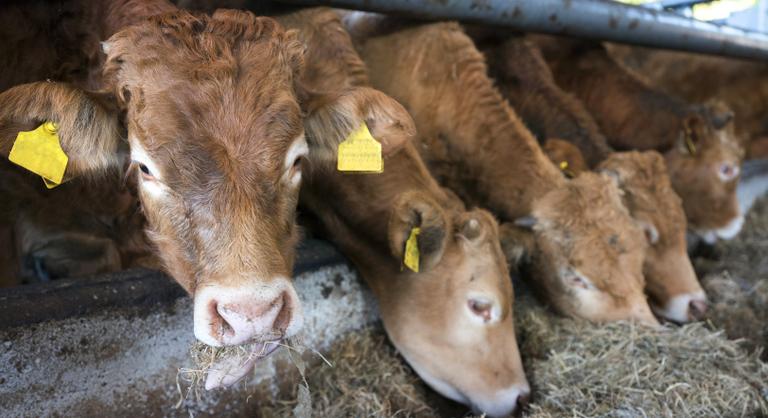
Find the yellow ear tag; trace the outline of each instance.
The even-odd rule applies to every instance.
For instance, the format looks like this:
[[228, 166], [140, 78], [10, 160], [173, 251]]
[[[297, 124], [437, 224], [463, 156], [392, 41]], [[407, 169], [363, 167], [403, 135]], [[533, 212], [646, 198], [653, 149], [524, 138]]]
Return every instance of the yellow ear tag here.
[[46, 187], [51, 189], [61, 184], [68, 162], [68, 157], [61, 148], [57, 132], [58, 126], [53, 122], [45, 122], [34, 130], [19, 132], [8, 157], [10, 161], [42, 177]]
[[420, 227], [414, 227], [411, 231], [410, 235], [406, 243], [404, 257], [404, 264], [410, 269], [415, 272], [419, 273], [419, 257], [420, 257], [417, 238], [420, 232]]
[[569, 165], [570, 164], [566, 161], [562, 161], [559, 163], [559, 167], [561, 171], [567, 178], [573, 178], [574, 176], [572, 171], [568, 169]]
[[382, 145], [373, 138], [365, 122], [363, 122], [360, 127], [351, 133], [346, 140], [339, 144], [338, 151], [338, 158], [337, 167], [338, 171], [347, 172], [366, 172], [379, 173], [383, 172]]

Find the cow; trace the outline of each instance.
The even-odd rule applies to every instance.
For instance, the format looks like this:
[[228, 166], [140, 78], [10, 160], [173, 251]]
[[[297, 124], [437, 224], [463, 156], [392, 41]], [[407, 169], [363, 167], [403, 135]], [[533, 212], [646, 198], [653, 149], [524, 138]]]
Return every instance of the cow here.
[[646, 281], [646, 290], [653, 310], [659, 316], [678, 323], [684, 323], [703, 318], [707, 307], [706, 296], [699, 283], [687, 252], [686, 237], [687, 224], [681, 200], [674, 191], [668, 176], [664, 158], [656, 151], [613, 153], [598, 166], [597, 170], [609, 172], [616, 178], [623, 193], [623, 201], [635, 220], [641, 223], [649, 243], [643, 265], [643, 270]]
[[[415, 132], [412, 119], [402, 106], [389, 99], [378, 122], [371, 117], [367, 122], [373, 136], [386, 144], [400, 144], [384, 158], [383, 173], [350, 175], [338, 172], [334, 164], [313, 162], [307, 165], [300, 205], [317, 218], [323, 234], [338, 246], [351, 260], [376, 297], [386, 331], [399, 352], [427, 384], [446, 397], [471, 406], [479, 412], [495, 416], [506, 416], [524, 402], [530, 391], [523, 369], [515, 335], [512, 309], [514, 294], [505, 259], [501, 249], [498, 223], [486, 210], [467, 210], [452, 193], [441, 188], [429, 173], [411, 140]], [[278, 18], [286, 27], [302, 29], [299, 33], [308, 46], [308, 60], [322, 65], [313, 66], [304, 79], [308, 88], [321, 91], [369, 86], [367, 69], [357, 54], [336, 13], [329, 9], [310, 9]], [[419, 254], [416, 271], [404, 266], [406, 247], [414, 228], [420, 229], [416, 244]]]
[[[368, 89], [323, 92], [301, 88], [305, 49], [294, 31], [287, 31], [273, 19], [242, 11], [220, 10], [210, 15], [188, 13], [165, 1], [112, 0], [108, 1], [71, 0], [51, 9], [44, 1], [4, 4], [1, 14], [23, 28], [2, 44], [3, 68], [4, 91], [0, 95], [0, 154], [8, 157], [19, 131], [31, 131], [45, 122], [53, 122], [61, 147], [69, 159], [62, 182], [93, 182], [122, 164], [122, 156], [129, 160], [138, 185], [138, 197], [146, 222], [146, 233], [165, 270], [194, 298], [194, 336], [213, 347], [278, 340], [296, 334], [302, 325], [301, 305], [290, 279], [297, 238], [295, 215], [303, 163], [335, 156], [337, 130], [366, 119], [373, 125], [378, 119], [380, 104]], [[40, 178], [27, 172], [25, 180], [43, 188]], [[23, 170], [6, 161], [2, 170]]]
[[674, 189], [682, 199], [689, 227], [708, 243], [733, 238], [740, 230], [744, 221], [744, 215], [738, 206], [736, 191], [743, 152], [738, 140], [733, 137], [732, 112], [720, 105], [693, 105], [654, 88], [611, 58], [601, 44], [566, 40], [546, 36], [528, 36], [529, 40], [539, 46], [552, 71], [559, 86], [578, 97], [595, 119], [612, 147], [618, 150], [656, 150], [663, 153]]
[[[536, 141], [493, 85], [480, 52], [456, 23], [438, 23], [356, 38], [357, 48], [368, 68], [372, 84], [403, 104], [414, 119], [419, 132], [417, 148], [433, 175], [467, 202], [490, 209], [506, 223], [501, 226], [505, 251], [513, 265], [522, 260], [530, 267], [528, 276], [561, 313], [597, 321], [633, 319], [650, 324], [657, 324], [643, 292], [642, 258], [646, 243], [641, 228], [635, 224], [622, 204], [619, 189], [611, 177], [590, 172], [568, 181], [547, 158]], [[352, 16], [345, 20], [348, 25], [366, 21]], [[353, 29], [352, 33], [376, 33], [371, 28]]]
[[738, 139], [742, 140], [745, 147], [747, 159], [768, 159], [768, 121], [765, 116], [768, 108], [768, 68], [762, 63], [724, 57], [678, 52], [656, 50], [607, 44], [608, 51], [612, 57], [647, 78], [655, 87], [694, 103], [702, 103], [714, 99], [721, 100], [734, 111], [734, 126]]
[[[613, 152], [596, 167], [597, 171], [608, 173], [615, 178], [623, 193], [622, 200], [634, 219], [643, 227], [649, 245], [647, 249], [643, 265], [647, 293], [651, 307], [656, 315], [670, 321], [681, 323], [702, 319], [707, 309], [706, 296], [699, 283], [687, 252], [686, 237], [686, 221], [681, 201], [672, 188], [663, 157], [656, 151]], [[588, 170], [579, 149], [569, 142], [553, 139], [546, 142], [544, 147], [549, 158], [572, 178]]]
[[499, 90], [528, 128], [540, 142], [555, 138], [564, 140], [574, 143], [582, 154], [592, 169], [603, 160], [613, 151], [595, 121], [580, 101], [572, 95], [564, 91], [557, 85], [551, 72], [540, 52], [535, 45], [521, 36], [513, 36], [499, 42], [484, 41], [481, 45], [481, 49], [488, 63], [489, 73], [495, 80]]

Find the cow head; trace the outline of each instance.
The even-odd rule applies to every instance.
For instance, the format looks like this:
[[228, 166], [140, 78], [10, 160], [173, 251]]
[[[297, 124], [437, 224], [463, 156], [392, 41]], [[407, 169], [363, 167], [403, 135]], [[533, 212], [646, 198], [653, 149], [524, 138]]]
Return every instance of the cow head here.
[[615, 177], [624, 193], [623, 199], [633, 218], [637, 220], [645, 232], [648, 243], [643, 269], [646, 281], [646, 289], [653, 309], [660, 317], [680, 323], [701, 319], [706, 309], [706, 296], [698, 281], [686, 249], [686, 220], [681, 200], [671, 187], [663, 157], [655, 151], [641, 152], [614, 153], [600, 165], [599, 169], [610, 173]]
[[[290, 280], [296, 240], [295, 213], [304, 160], [329, 157], [341, 137], [324, 135], [337, 119], [358, 126], [367, 103], [356, 94], [311, 94], [302, 89], [299, 82], [303, 63], [303, 48], [293, 31], [285, 31], [273, 20], [244, 12], [219, 10], [211, 17], [178, 12], [158, 16], [117, 33], [103, 44], [107, 57], [103, 74], [124, 113], [133, 168], [139, 179], [139, 196], [148, 221], [148, 232], [168, 272], [195, 298], [195, 336], [204, 343], [219, 346], [280, 339], [294, 334], [302, 325], [301, 306]], [[310, 115], [304, 120], [302, 112], [309, 109]]]
[[684, 120], [677, 145], [665, 153], [667, 165], [674, 189], [681, 197], [690, 228], [708, 242], [713, 243], [718, 239], [731, 239], [740, 231], [744, 221], [744, 215], [740, 210], [736, 195], [736, 190], [740, 172], [740, 167], [744, 153], [742, 148], [734, 136], [732, 119], [734, 114], [722, 105], [716, 104], [704, 107], [704, 111], [687, 116]]
[[393, 209], [389, 223], [389, 242], [395, 263], [401, 264], [406, 241], [413, 227], [419, 227], [418, 245], [420, 252], [420, 266], [418, 274], [407, 270], [381, 285], [388, 288], [378, 291], [381, 311], [390, 338], [416, 372], [434, 389], [445, 396], [493, 416], [509, 414], [528, 397], [529, 387], [524, 374], [515, 336], [512, 313], [513, 289], [499, 243], [497, 223], [487, 211], [445, 210], [428, 196], [414, 191], [400, 196]]
[[563, 186], [552, 190], [534, 202], [532, 215], [502, 226], [502, 245], [507, 256], [513, 265], [522, 264], [527, 267], [530, 278], [557, 310], [566, 315], [580, 317], [594, 321], [608, 321], [632, 319], [651, 325], [657, 324], [645, 298], [642, 266], [646, 243], [642, 230], [631, 217], [622, 203], [620, 190], [613, 179], [606, 175], [585, 172]]

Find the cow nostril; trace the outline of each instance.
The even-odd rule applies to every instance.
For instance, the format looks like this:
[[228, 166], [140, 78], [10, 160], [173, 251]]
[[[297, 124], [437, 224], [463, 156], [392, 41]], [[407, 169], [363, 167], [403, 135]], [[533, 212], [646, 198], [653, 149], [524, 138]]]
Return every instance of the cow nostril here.
[[209, 307], [211, 311], [211, 329], [212, 335], [216, 336], [218, 340], [222, 341], [224, 337], [230, 337], [235, 334], [235, 331], [231, 324], [227, 321], [226, 316], [227, 308], [219, 303], [215, 300], [211, 300]]
[[290, 297], [284, 292], [275, 300], [274, 304], [282, 305], [278, 314], [274, 322], [273, 329], [277, 332], [284, 332], [287, 328], [289, 326], [292, 314], [292, 310], [291, 301]]
[[518, 397], [517, 404], [519, 409], [523, 409], [527, 407], [530, 401], [530, 393], [523, 393]]
[[706, 314], [707, 308], [707, 303], [702, 300], [691, 300], [689, 304], [689, 316], [694, 320], [702, 320]]

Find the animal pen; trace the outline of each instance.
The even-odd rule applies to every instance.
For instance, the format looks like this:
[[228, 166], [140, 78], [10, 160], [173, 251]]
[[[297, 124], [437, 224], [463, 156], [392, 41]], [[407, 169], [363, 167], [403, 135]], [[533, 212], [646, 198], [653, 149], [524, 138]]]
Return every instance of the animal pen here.
[[[204, 390], [206, 368], [223, 359], [224, 351], [196, 343], [192, 330], [193, 301], [179, 285], [158, 270], [134, 269], [96, 276], [68, 278], [0, 289], [0, 416], [238, 416], [355, 417], [370, 416], [459, 417], [475, 415], [467, 406], [443, 398], [420, 379], [389, 341], [381, 324], [376, 299], [347, 257], [319, 236], [307, 236], [299, 243], [292, 280], [304, 310], [303, 331], [260, 362], [243, 381], [225, 389]], [[528, 417], [768, 417], [768, 249], [768, 160], [756, 159], [743, 163], [738, 189], [741, 208], [750, 208], [741, 233], [735, 239], [691, 248], [693, 265], [708, 298], [709, 310], [703, 321], [683, 325], [667, 324], [658, 329], [622, 321], [603, 325], [565, 317], [551, 310], [521, 278], [513, 277], [515, 297], [514, 312], [517, 340], [531, 392], [529, 403], [519, 414]], [[412, 21], [458, 21], [478, 30], [539, 33], [751, 60], [758, 64], [768, 61], [768, 34], [697, 21], [672, 13], [601, 0], [279, 0], [291, 7], [326, 6], [388, 15]], [[245, 1], [243, 6], [258, 9], [260, 1]]]

